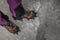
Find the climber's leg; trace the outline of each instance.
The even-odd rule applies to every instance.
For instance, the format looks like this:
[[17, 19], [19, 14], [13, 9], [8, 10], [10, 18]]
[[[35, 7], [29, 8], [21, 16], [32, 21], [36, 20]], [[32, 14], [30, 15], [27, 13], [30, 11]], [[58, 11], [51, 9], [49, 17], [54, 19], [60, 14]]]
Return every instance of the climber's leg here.
[[[3, 14], [0, 10], [0, 14], [1, 14], [1, 20], [0, 20], [0, 25], [5, 27], [8, 31], [12, 33], [17, 33], [19, 31], [19, 27], [16, 26], [13, 22], [11, 22], [9, 19], [8, 16]], [[2, 21], [4, 19], [5, 22]], [[1, 21], [3, 24], [1, 24]], [[5, 23], [6, 22], [6, 23]]]
[[[3, 18], [4, 16], [2, 12], [0, 10], [0, 25], [6, 25], [7, 24], [7, 20], [6, 20]], [[8, 18], [7, 17], [7, 19], [8, 19]]]

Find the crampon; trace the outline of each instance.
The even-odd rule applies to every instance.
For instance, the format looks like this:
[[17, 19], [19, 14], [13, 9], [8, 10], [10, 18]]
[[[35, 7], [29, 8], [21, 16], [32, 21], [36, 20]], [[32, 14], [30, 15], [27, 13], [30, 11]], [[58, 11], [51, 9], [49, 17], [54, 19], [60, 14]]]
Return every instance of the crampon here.
[[24, 18], [27, 18], [28, 20], [31, 19], [35, 19], [36, 16], [37, 18], [37, 15], [35, 14], [38, 14], [33, 11], [29, 11], [28, 13], [25, 13]]
[[14, 24], [15, 23], [10, 22], [6, 25], [5, 26], [5, 27], [9, 32], [14, 34], [18, 34], [19, 30], [20, 31], [19, 27]]

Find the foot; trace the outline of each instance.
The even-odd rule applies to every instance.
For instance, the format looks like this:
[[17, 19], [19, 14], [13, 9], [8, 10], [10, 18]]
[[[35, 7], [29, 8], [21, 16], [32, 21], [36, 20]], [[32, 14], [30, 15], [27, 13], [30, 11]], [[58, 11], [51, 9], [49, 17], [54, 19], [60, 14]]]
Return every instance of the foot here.
[[25, 16], [24, 14], [24, 18], [30, 19], [34, 19], [34, 17], [37, 17], [35, 12], [33, 11], [29, 11], [28, 14], [27, 12]]
[[10, 22], [4, 27], [11, 33], [18, 34], [19, 30], [20, 32], [19, 27], [17, 27], [14, 23]]
[[32, 18], [32, 13], [33, 15], [32, 11], [29, 11], [27, 16], [24, 16], [25, 18], [30, 19]]

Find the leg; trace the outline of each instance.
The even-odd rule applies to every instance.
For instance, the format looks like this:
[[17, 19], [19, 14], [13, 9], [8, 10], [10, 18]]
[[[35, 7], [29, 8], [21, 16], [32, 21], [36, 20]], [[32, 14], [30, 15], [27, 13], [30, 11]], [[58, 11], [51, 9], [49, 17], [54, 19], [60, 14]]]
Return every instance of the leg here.
[[8, 23], [9, 21], [9, 19], [7, 15], [5, 15], [1, 12], [0, 12], [2, 16], [2, 18], [6, 20]]
[[7, 24], [7, 20], [6, 20], [1, 16], [4, 16], [2, 12], [0, 10], [0, 25], [2, 25], [2, 26]]
[[[19, 31], [19, 27], [17, 27], [14, 23], [10, 21], [7, 15], [4, 15], [1, 11], [1, 15], [3, 16], [1, 16], [5, 21], [6, 19], [7, 24], [6, 24], [2, 26], [6, 26], [5, 27], [9, 32], [13, 33], [17, 33]], [[17, 28], [18, 28], [18, 29], [17, 30]]]

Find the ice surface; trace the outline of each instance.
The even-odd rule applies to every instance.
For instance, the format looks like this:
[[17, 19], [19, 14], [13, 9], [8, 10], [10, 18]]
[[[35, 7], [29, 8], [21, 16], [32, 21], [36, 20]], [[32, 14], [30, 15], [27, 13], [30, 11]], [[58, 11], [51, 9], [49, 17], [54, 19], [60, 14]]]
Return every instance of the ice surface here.
[[[23, 2], [22, 4], [23, 4], [24, 7], [25, 8], [25, 10], [34, 10], [35, 12], [37, 12], [38, 17], [37, 17], [33, 20], [32, 18], [31, 20], [23, 19], [23, 21], [16, 20], [17, 21], [13, 20], [12, 16], [11, 15], [10, 11], [9, 11], [9, 8], [7, 3], [6, 0], [0, 0], [0, 9], [4, 14], [8, 15], [10, 20], [13, 21], [14, 23], [17, 24], [20, 28], [21, 29], [21, 32], [18, 33], [18, 35], [15, 35], [8, 32], [4, 27], [0, 26], [0, 40], [40, 40], [41, 39], [41, 40], [44, 40], [44, 38], [46, 38], [46, 40], [60, 40], [60, 5], [58, 5], [60, 1], [59, 0], [36, 0], [36, 2], [37, 4], [35, 5], [35, 0], [22, 0]], [[40, 2], [42, 3], [40, 4]], [[26, 4], [28, 4], [26, 5]], [[35, 9], [35, 8], [37, 8]], [[36, 9], [38, 9], [36, 10]], [[34, 5], [34, 6], [33, 6]], [[38, 6], [38, 7], [37, 6]], [[37, 11], [38, 10], [38, 11]]]

